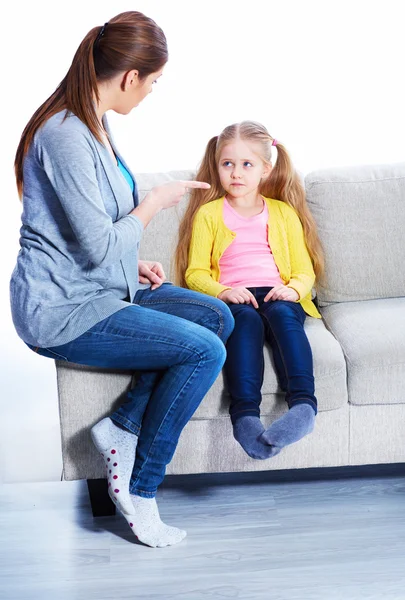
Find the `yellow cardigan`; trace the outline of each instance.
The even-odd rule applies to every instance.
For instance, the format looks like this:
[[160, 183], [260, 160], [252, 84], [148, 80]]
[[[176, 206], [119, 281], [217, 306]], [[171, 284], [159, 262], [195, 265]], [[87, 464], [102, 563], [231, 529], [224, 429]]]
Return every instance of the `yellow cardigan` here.
[[[296, 290], [299, 295], [299, 300], [305, 312], [312, 317], [322, 318], [311, 299], [311, 291], [315, 281], [315, 276], [311, 259], [306, 246], [301, 222], [295, 211], [287, 204], [279, 200], [264, 198], [267, 204], [269, 213], [268, 228], [268, 241], [283, 283]], [[237, 235], [227, 228], [223, 219], [223, 211], [224, 197], [203, 205], [195, 215], [189, 253], [188, 267], [185, 274], [186, 285], [191, 289], [216, 297], [224, 290], [230, 288], [219, 283], [220, 275], [219, 261], [225, 250]]]

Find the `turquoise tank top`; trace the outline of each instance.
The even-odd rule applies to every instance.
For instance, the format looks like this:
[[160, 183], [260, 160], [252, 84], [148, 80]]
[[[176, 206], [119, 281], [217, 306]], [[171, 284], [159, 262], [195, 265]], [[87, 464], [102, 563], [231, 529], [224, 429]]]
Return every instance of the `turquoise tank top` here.
[[124, 176], [126, 180], [129, 185], [132, 192], [134, 191], [134, 182], [130, 174], [117, 156], [117, 163], [118, 167]]

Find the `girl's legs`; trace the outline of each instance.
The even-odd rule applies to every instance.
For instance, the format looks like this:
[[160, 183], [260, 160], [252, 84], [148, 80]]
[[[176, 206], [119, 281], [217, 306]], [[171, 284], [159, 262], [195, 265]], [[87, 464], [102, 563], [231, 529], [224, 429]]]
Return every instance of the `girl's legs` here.
[[259, 314], [251, 304], [229, 304], [235, 323], [234, 329], [227, 342], [227, 356], [224, 368], [228, 392], [230, 396], [230, 413], [232, 424], [241, 416], [260, 416], [261, 391], [264, 369], [263, 349], [264, 339], [264, 326]]
[[303, 326], [306, 316], [304, 311], [299, 303], [278, 300], [259, 303], [259, 310], [264, 322], [266, 338], [272, 347], [275, 365], [281, 387], [286, 393], [286, 400], [290, 410], [268, 428], [261, 438], [265, 442], [279, 448], [295, 442], [302, 438], [313, 430], [317, 408], [317, 402], [314, 392], [314, 385], [312, 352]]
[[231, 304], [230, 308], [235, 321], [235, 327], [227, 342], [227, 357], [224, 369], [228, 390], [231, 399], [230, 412], [234, 436], [249, 456], [258, 459], [268, 458], [274, 454], [274, 450], [266, 443], [259, 439], [264, 431], [260, 418], [261, 389], [263, 381], [264, 363], [263, 357], [264, 327], [261, 317], [255, 308], [249, 304]]
[[[131, 481], [131, 491], [137, 495], [131, 501], [131, 514], [124, 510], [126, 518], [141, 541], [153, 546], [171, 544], [181, 540], [186, 533], [166, 526], [160, 520], [154, 498], [156, 490], [164, 475], [166, 465], [171, 460], [181, 431], [218, 375], [225, 358], [225, 349], [219, 338], [207, 328], [208, 323], [225, 340], [233, 328], [232, 317], [225, 303], [185, 290], [174, 293], [174, 286], [165, 285], [152, 292], [145, 290], [140, 296], [156, 295], [156, 299], [160, 298], [160, 311], [137, 305], [131, 305], [99, 323], [74, 341], [55, 348], [38, 350], [41, 354], [87, 365], [143, 371], [143, 376], [140, 403], [131, 391], [125, 410], [115, 412], [112, 418], [125, 417], [129, 432], [140, 433], [138, 445], [140, 452], [135, 462], [134, 477]], [[119, 445], [119, 428], [113, 425], [114, 434], [107, 438], [107, 444], [118, 442], [116, 448], [111, 448], [109, 457], [119, 467], [117, 455], [125, 461], [129, 444]], [[188, 320], [163, 312], [164, 296], [173, 303], [181, 305], [186, 315], [203, 323], [203, 327]], [[125, 487], [118, 487], [119, 471], [115, 471], [115, 494], [117, 499], [127, 492]], [[133, 435], [133, 448], [137, 438]]]

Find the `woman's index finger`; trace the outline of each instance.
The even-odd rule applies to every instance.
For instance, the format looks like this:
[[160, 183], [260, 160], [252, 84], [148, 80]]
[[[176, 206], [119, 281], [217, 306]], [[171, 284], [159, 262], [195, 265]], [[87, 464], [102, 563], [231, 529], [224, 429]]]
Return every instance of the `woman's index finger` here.
[[210, 184], [206, 182], [202, 182], [193, 180], [189, 181], [187, 181], [181, 182], [188, 188], [195, 188], [208, 189], [212, 186]]

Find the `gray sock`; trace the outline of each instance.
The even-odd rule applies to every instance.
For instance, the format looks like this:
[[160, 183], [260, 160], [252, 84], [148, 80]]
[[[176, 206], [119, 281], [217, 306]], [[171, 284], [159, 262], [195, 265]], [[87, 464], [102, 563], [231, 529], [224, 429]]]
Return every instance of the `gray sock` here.
[[280, 452], [280, 449], [274, 447], [264, 440], [260, 440], [260, 436], [265, 432], [263, 424], [261, 422], [259, 417], [251, 416], [245, 416], [238, 419], [233, 426], [233, 433], [235, 438], [250, 457], [257, 459], [266, 459], [276, 455]]
[[130, 432], [115, 425], [111, 419], [107, 417], [98, 422], [91, 430], [91, 436], [94, 444], [101, 454], [105, 464], [109, 495], [119, 510], [125, 514], [133, 512], [133, 507], [130, 496], [129, 489], [129, 484], [134, 464], [138, 437]]
[[262, 441], [273, 446], [281, 448], [297, 441], [313, 431], [316, 416], [313, 408], [308, 404], [300, 404], [294, 406], [286, 413], [272, 424], [261, 436]]

